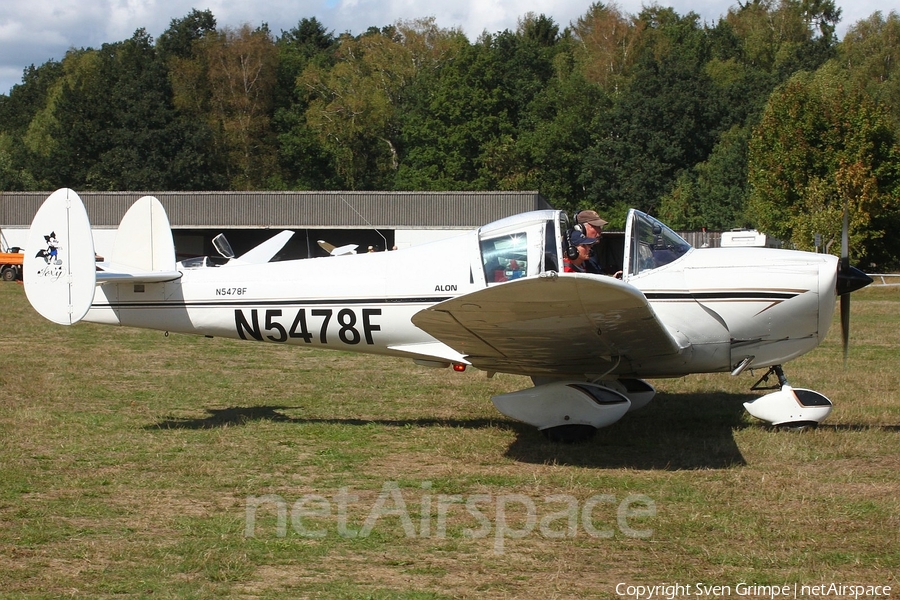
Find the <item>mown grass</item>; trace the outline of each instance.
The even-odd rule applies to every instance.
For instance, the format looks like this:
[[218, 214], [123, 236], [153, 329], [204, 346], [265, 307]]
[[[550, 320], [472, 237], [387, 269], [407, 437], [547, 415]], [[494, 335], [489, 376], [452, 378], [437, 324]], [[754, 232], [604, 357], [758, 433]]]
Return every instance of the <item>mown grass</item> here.
[[[754, 376], [704, 375], [654, 382], [661, 392], [652, 404], [602, 432], [589, 444], [557, 447], [538, 433], [495, 412], [488, 397], [530, 385], [523, 377], [424, 369], [406, 361], [81, 324], [61, 328], [39, 318], [28, 305], [20, 285], [0, 284], [3, 365], [0, 385], [0, 597], [295, 598], [615, 598], [617, 583], [793, 584], [846, 583], [895, 586], [900, 560], [900, 419], [898, 347], [900, 288], [870, 288], [854, 294], [851, 356], [844, 369], [837, 325], [820, 348], [785, 367], [792, 385], [821, 390], [837, 404], [829, 420], [819, 428], [800, 433], [770, 430], [742, 412]], [[266, 495], [284, 500], [287, 518], [281, 538], [275, 503], [259, 504], [253, 537], [247, 537], [247, 505]], [[362, 529], [380, 501], [383, 511], [367, 535], [350, 535]], [[534, 505], [536, 521], [528, 528], [528, 501]], [[569, 522], [569, 503], [574, 503], [576, 519]]]

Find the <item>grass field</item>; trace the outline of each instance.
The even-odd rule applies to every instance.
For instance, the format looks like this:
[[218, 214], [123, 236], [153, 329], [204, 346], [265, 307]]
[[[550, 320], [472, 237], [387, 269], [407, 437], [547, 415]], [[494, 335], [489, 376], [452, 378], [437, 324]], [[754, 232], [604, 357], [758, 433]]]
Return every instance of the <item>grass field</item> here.
[[900, 594], [900, 367], [900, 288], [870, 288], [854, 294], [851, 358], [843, 368], [837, 325], [819, 349], [785, 367], [792, 385], [819, 390], [837, 405], [826, 424], [803, 433], [769, 430], [743, 412], [755, 376], [722, 374], [653, 382], [661, 393], [648, 407], [603, 430], [591, 443], [557, 447], [538, 433], [495, 412], [488, 397], [530, 385], [521, 377], [420, 368], [406, 361], [81, 324], [64, 328], [44, 321], [29, 307], [20, 284], [0, 284], [2, 368], [0, 378], [0, 598], [158, 598], [623, 598], [650, 595], [631, 586], [686, 585], [690, 588], [658, 589], [654, 597], [772, 597], [774, 586], [797, 586], [798, 596], [850, 597], [800, 586], [824, 585], [892, 586], [891, 597]]

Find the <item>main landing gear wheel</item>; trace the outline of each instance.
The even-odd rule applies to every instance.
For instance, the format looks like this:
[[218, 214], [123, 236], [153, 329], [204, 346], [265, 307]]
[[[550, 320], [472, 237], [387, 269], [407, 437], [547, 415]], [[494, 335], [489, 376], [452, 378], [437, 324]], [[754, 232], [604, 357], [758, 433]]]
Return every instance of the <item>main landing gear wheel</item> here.
[[[753, 416], [767, 422], [775, 428], [796, 431], [802, 431], [810, 427], [815, 427], [829, 415], [833, 407], [829, 399], [816, 391], [800, 388], [794, 388], [788, 384], [781, 365], [775, 365], [750, 389], [754, 390], [779, 390], [769, 394], [744, 403], [745, 409]], [[778, 383], [771, 386], [764, 386], [771, 374], [777, 375]]]
[[587, 441], [593, 438], [598, 429], [590, 425], [578, 424], [571, 424], [569, 425], [562, 425], [546, 428], [541, 431], [548, 440], [555, 443], [570, 444], [578, 443]]

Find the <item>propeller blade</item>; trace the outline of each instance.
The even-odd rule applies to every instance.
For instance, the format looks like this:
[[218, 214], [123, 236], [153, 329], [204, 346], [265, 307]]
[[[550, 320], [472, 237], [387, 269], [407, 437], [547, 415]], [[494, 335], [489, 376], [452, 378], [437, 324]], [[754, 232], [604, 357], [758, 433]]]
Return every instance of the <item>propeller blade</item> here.
[[849, 260], [848, 207], [845, 201], [843, 210], [841, 244], [841, 254], [838, 265], [836, 291], [840, 298], [840, 311], [843, 353], [845, 364], [848, 356], [850, 321], [850, 293], [871, 284], [874, 280], [859, 269], [850, 265]]
[[841, 327], [843, 354], [844, 363], [846, 363], [848, 357], [849, 337], [850, 304], [850, 294], [842, 294], [840, 297], [840, 311]]
[[845, 279], [850, 268], [849, 259], [849, 235], [848, 231], [849, 227], [848, 208], [846, 199], [843, 206], [841, 242], [841, 252], [839, 263], [837, 279], [838, 283], [838, 292], [840, 295], [840, 311], [843, 357], [845, 367], [848, 357], [850, 318], [850, 299], [849, 292], [843, 291], [841, 283]]
[[[838, 274], [839, 282], [842, 276], [845, 276], [850, 268], [849, 259], [848, 208], [846, 203], [846, 201], [843, 208], [841, 243], [841, 251], [839, 263]], [[839, 293], [846, 293], [839, 290]]]
[[843, 208], [842, 226], [841, 245], [841, 256], [842, 270], [849, 266], [849, 256], [848, 209], [846, 201]]

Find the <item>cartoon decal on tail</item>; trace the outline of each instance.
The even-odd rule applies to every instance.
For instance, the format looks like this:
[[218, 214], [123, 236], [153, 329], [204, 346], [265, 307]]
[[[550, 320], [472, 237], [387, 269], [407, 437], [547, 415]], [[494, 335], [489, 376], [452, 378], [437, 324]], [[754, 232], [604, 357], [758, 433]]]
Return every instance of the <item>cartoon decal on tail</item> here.
[[59, 259], [59, 252], [61, 245], [54, 231], [49, 234], [43, 236], [47, 247], [41, 249], [35, 254], [35, 258], [43, 258], [45, 262], [45, 267], [37, 272], [37, 276], [58, 279], [62, 274], [62, 260]]
[[81, 319], [88, 311], [94, 295], [96, 279], [94, 247], [90, 224], [84, 207], [79, 197], [72, 190], [62, 189], [53, 193], [36, 213], [26, 244], [26, 254], [23, 260], [23, 272], [26, 295], [37, 311], [46, 318], [59, 324], [71, 324]]

